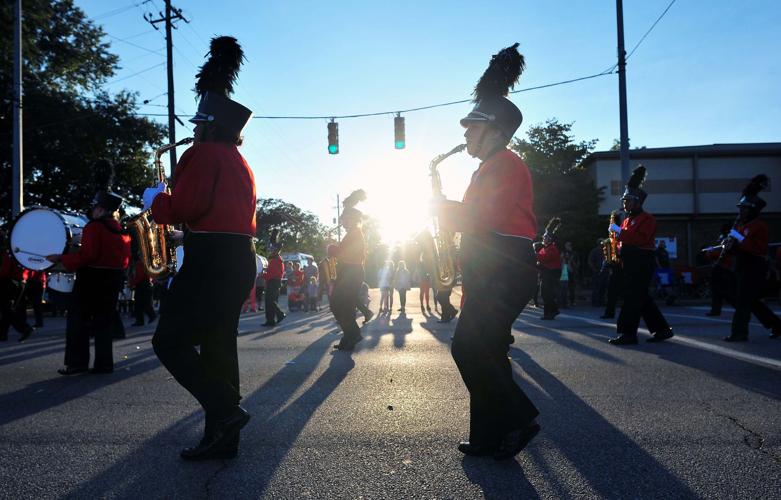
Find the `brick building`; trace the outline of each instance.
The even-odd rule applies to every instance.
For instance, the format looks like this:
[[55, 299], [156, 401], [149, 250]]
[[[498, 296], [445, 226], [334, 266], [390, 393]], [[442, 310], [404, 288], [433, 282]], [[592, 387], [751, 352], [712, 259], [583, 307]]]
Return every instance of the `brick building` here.
[[[781, 143], [755, 143], [751, 144], [721, 144], [698, 146], [635, 149], [630, 151], [630, 168], [642, 163], [647, 169], [648, 173], [644, 189], [650, 194], [644, 207], [658, 219], [657, 237], [669, 238], [668, 249], [672, 243], [675, 256], [674, 265], [682, 266], [693, 265], [698, 251], [702, 246], [714, 244], [722, 224], [733, 222], [737, 213], [736, 204], [741, 190], [753, 176], [764, 172], [770, 179], [770, 185], [760, 196], [769, 203], [763, 211], [763, 218], [768, 222], [771, 242], [781, 242], [781, 197], [779, 191], [781, 184]], [[619, 151], [594, 152], [584, 160], [583, 164], [588, 170], [597, 187], [604, 187], [605, 200], [600, 204], [599, 213], [605, 217], [606, 225], [611, 211], [620, 207], [620, 197], [623, 191], [623, 183], [620, 177]]]

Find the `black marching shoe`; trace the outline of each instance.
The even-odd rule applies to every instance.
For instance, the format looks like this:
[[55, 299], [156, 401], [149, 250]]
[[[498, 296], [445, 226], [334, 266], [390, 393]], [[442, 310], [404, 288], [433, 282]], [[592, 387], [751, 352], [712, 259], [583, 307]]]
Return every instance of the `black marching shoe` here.
[[334, 345], [335, 349], [343, 351], [353, 351], [354, 347], [364, 338], [360, 335], [353, 339], [348, 339], [344, 336], [338, 344]]
[[497, 448], [493, 446], [474, 444], [468, 441], [463, 441], [458, 444], [458, 451], [466, 455], [479, 457], [480, 456], [489, 456], [493, 455], [497, 452]]
[[18, 340], [18, 342], [23, 342], [28, 339], [33, 332], [33, 328], [28, 328], [25, 332], [21, 334]]
[[237, 455], [238, 449], [227, 446], [229, 443], [250, 420], [250, 415], [241, 407], [237, 406], [233, 413], [228, 417], [217, 424], [213, 432], [209, 436], [205, 436], [197, 446], [183, 449], [180, 453], [180, 457], [185, 460], [190, 461], [196, 461], [233, 458]]
[[276, 323], [266, 321], [268, 322], [264, 322], [266, 323], [261, 324], [261, 326], [266, 327], [272, 327], [276, 325]]
[[540, 431], [540, 425], [534, 421], [525, 428], [513, 431], [505, 435], [502, 440], [497, 451], [493, 455], [495, 460], [499, 461], [511, 459], [526, 447], [529, 443]]
[[600, 319], [614, 319], [615, 317], [615, 315], [613, 314], [602, 314], [604, 315], [600, 316]]
[[674, 335], [671, 328], [664, 331], [660, 331], [653, 334], [653, 336], [645, 340], [650, 343], [658, 343], [673, 337]]
[[721, 312], [711, 311], [710, 311], [705, 314], [705, 315], [709, 317], [717, 317], [721, 315]]
[[638, 344], [637, 336], [622, 334], [615, 338], [609, 339], [608, 342], [613, 345], [634, 345]]
[[771, 335], [770, 333], [769, 338], [774, 339], [780, 337], [781, 337], [781, 327], [774, 327], [771, 331]]
[[61, 375], [67, 376], [87, 372], [89, 368], [85, 367], [76, 367], [66, 366], [57, 370], [57, 372]]
[[745, 342], [749, 341], [747, 335], [738, 335], [732, 334], [728, 336], [723, 338], [724, 341], [729, 342]]

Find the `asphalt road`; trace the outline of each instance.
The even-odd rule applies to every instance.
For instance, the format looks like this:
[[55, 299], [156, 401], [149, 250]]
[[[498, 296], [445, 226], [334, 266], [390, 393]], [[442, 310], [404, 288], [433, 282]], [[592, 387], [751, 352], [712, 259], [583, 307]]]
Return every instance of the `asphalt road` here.
[[510, 353], [520, 383], [540, 409], [541, 434], [512, 462], [463, 457], [454, 446], [468, 434], [468, 398], [448, 349], [454, 324], [438, 324], [435, 317], [420, 314], [414, 290], [406, 313], [373, 320], [364, 327], [365, 339], [352, 354], [331, 350], [339, 336], [327, 309], [317, 313], [292, 313], [278, 328], [262, 329], [260, 314], [248, 314], [242, 318], [239, 343], [243, 404], [254, 416], [242, 435], [241, 455], [231, 462], [185, 463], [178, 458], [178, 450], [199, 441], [203, 420], [197, 404], [158, 363], [150, 344], [152, 327], [128, 329], [129, 337], [115, 343], [116, 373], [109, 375], [58, 376], [64, 343], [62, 319], [52, 320], [25, 343], [17, 343], [15, 332], [0, 347], [0, 498], [457, 498], [781, 498], [781, 340], [770, 340], [758, 324], [752, 324], [751, 342], [734, 346], [718, 340], [729, 331], [729, 309], [722, 318], [705, 318], [703, 308], [671, 307], [663, 308], [677, 335], [671, 342], [620, 348], [606, 344], [615, 326], [598, 318], [599, 311], [586, 306], [567, 310], [555, 321], [539, 321], [540, 311], [530, 307], [517, 321]]

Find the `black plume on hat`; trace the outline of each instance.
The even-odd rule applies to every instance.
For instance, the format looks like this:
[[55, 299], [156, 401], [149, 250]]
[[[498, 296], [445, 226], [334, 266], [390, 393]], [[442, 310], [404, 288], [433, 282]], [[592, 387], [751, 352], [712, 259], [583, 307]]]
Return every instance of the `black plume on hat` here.
[[561, 219], [558, 217], [551, 218], [546, 226], [545, 231], [543, 237], [553, 238], [561, 225]]
[[109, 160], [103, 159], [98, 159], [93, 164], [93, 177], [95, 182], [95, 186], [98, 191], [111, 191], [114, 180], [115, 173], [113, 165]]
[[752, 178], [750, 182], [745, 186], [742, 192], [742, 195], [737, 205], [739, 207], [747, 207], [756, 210], [757, 212], [762, 210], [766, 206], [766, 202], [758, 196], [759, 192], [767, 188], [769, 184], [769, 178], [763, 174], [759, 174]]
[[642, 165], [638, 165], [633, 171], [631, 177], [627, 183], [627, 187], [635, 189], [641, 188], [644, 183], [646, 178], [647, 172], [646, 168]]
[[366, 193], [363, 189], [359, 189], [354, 191], [348, 196], [344, 200], [342, 205], [346, 208], [353, 208], [360, 202], [365, 201], [367, 197]]
[[503, 97], [508, 95], [510, 89], [514, 87], [525, 67], [525, 61], [523, 56], [517, 50], [519, 44], [515, 43], [514, 45], [500, 50], [497, 54], [493, 55], [488, 67], [478, 81], [473, 92], [474, 98], [473, 102], [478, 102], [484, 99], [489, 98]]
[[744, 188], [741, 195], [750, 197], [755, 196], [761, 191], [767, 188], [769, 184], [769, 178], [763, 174], [759, 174], [751, 179], [751, 180]]
[[235, 37], [222, 36], [211, 39], [208, 61], [203, 64], [196, 76], [195, 90], [198, 98], [202, 98], [208, 92], [214, 92], [229, 97], [233, 90], [233, 86], [237, 78], [240, 67], [244, 60], [244, 54]]

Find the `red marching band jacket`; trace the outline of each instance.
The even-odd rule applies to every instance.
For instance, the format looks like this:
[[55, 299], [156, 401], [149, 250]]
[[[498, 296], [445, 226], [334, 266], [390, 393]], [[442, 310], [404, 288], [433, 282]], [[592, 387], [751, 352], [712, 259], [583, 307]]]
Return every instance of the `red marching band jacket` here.
[[468, 210], [467, 220], [459, 221], [448, 216], [449, 222], [459, 230], [472, 233], [489, 231], [504, 235], [525, 237], [531, 240], [535, 238], [537, 224], [533, 209], [533, 189], [531, 177], [528, 167], [523, 160], [510, 150], [503, 149], [484, 161], [474, 173], [469, 186], [464, 194], [463, 201]]
[[101, 221], [92, 221], [85, 226], [81, 238], [81, 246], [78, 252], [62, 255], [61, 262], [67, 271], [72, 272], [82, 267], [114, 269], [127, 269], [130, 259], [130, 235], [120, 233], [121, 229], [119, 222], [113, 219], [105, 219]]
[[539, 265], [547, 269], [561, 269], [562, 265], [560, 253], [555, 243], [553, 243], [544, 246], [537, 251], [537, 260]]
[[29, 278], [30, 273], [31, 272], [19, 265], [8, 249], [3, 256], [2, 254], [2, 262], [0, 265], [0, 279], [5, 280], [23, 281]]
[[769, 237], [767, 224], [761, 220], [757, 218], [743, 225], [736, 225], [734, 229], [746, 238], [741, 242], [736, 242], [735, 248], [739, 252], [743, 252], [763, 258], [767, 256], [769, 243]]
[[281, 280], [285, 274], [285, 269], [283, 259], [278, 255], [268, 258], [268, 267], [263, 271], [262, 275], [265, 280]]
[[177, 164], [172, 193], [162, 193], [156, 196], [151, 207], [154, 220], [162, 224], [186, 223], [192, 232], [209, 232], [239, 234], [255, 236], [256, 226], [256, 196], [254, 175], [235, 145], [223, 143], [196, 143], [186, 150]]
[[617, 237], [618, 241], [624, 246], [630, 246], [652, 251], [656, 248], [655, 240], [656, 230], [656, 222], [654, 217], [649, 213], [644, 211], [636, 215], [628, 215], [621, 224], [621, 231]]

